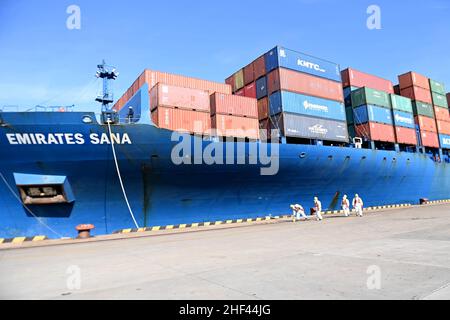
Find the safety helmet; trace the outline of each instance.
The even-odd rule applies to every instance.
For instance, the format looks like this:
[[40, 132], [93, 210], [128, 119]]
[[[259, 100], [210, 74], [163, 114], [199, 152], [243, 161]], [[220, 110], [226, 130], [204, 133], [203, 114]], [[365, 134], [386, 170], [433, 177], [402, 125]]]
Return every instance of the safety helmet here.
[[314, 201], [318, 201], [318, 197], [314, 197]]
[[359, 198], [359, 195], [357, 194], [354, 195], [356, 196], [354, 197]]
[[346, 199], [347, 199], [347, 195], [344, 195], [343, 198]]

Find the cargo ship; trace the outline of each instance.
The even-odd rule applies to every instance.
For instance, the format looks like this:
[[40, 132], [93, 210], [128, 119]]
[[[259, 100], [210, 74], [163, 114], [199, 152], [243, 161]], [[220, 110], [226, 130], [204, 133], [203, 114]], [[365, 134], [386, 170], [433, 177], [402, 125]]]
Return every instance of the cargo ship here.
[[117, 77], [117, 70], [102, 63], [96, 75], [104, 80], [104, 93], [95, 99], [102, 104], [101, 114], [66, 110], [27, 112], [0, 111], [0, 238], [45, 235], [51, 238], [76, 236], [76, 225], [89, 223], [95, 226], [94, 234], [108, 234], [120, 229], [248, 218], [289, 214], [289, 204], [298, 203], [311, 208], [314, 196], [319, 196], [325, 210], [339, 210], [342, 195], [361, 194], [366, 206], [417, 202], [422, 198], [437, 200], [450, 199], [450, 165], [448, 155], [450, 141], [448, 104], [443, 85], [413, 72], [400, 76], [397, 86], [386, 80], [350, 68], [341, 72], [339, 65], [315, 57], [277, 46], [220, 83], [149, 70], [145, 70], [115, 104], [108, 83]]

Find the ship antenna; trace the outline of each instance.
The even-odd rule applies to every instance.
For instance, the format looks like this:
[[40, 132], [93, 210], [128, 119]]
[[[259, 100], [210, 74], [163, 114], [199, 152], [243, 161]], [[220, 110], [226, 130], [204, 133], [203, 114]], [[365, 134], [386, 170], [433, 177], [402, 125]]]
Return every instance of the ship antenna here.
[[102, 104], [102, 119], [103, 123], [116, 123], [118, 119], [117, 114], [110, 105], [112, 104], [114, 100], [112, 91], [110, 88], [109, 82], [112, 80], [116, 80], [119, 75], [115, 68], [106, 64], [104, 59], [101, 64], [97, 65], [96, 77], [103, 79], [103, 91], [102, 95], [97, 96], [96, 101]]

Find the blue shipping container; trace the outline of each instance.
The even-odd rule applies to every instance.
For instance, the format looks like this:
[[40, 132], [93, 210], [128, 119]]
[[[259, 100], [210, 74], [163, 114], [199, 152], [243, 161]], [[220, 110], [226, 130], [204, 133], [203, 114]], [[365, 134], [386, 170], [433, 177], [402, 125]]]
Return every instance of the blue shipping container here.
[[336, 81], [341, 82], [341, 74], [339, 65], [334, 63], [311, 56], [278, 46], [265, 54], [266, 71], [269, 72], [279, 67], [286, 68], [301, 72]]
[[385, 108], [372, 105], [364, 105], [354, 109], [354, 120], [356, 124], [361, 124], [369, 122], [376, 122], [386, 124], [393, 125], [392, 113], [390, 109]]
[[396, 126], [409, 128], [414, 129], [415, 129], [415, 125], [414, 118], [413, 114], [405, 112], [394, 110], [393, 114], [394, 116], [394, 123]]
[[290, 92], [286, 91], [278, 91], [269, 96], [269, 102], [270, 116], [284, 112], [298, 114], [340, 121], [346, 121], [346, 116], [344, 104], [339, 102]]
[[256, 91], [257, 99], [260, 99], [266, 96], [267, 96], [268, 89], [267, 88], [267, 84], [266, 77], [262, 77], [256, 81], [256, 87], [257, 93]]
[[352, 106], [351, 93], [353, 91], [359, 88], [356, 87], [347, 87], [343, 89], [344, 95], [345, 106]]
[[448, 149], [450, 149], [450, 136], [448, 135], [443, 135], [441, 134], [439, 135], [440, 143], [441, 148]]

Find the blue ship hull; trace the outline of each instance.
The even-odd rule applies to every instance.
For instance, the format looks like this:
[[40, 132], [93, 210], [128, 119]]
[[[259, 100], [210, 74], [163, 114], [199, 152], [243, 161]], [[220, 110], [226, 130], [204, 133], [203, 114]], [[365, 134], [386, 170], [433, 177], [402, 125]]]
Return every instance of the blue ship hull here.
[[[172, 148], [178, 143], [170, 140], [172, 132], [155, 127], [145, 115], [137, 123], [112, 126], [112, 133], [127, 134], [132, 144], [116, 144], [117, 158], [130, 203], [140, 227], [177, 224], [287, 214], [291, 203], [298, 203], [310, 208], [314, 196], [319, 196], [325, 209], [338, 209], [342, 195], [360, 193], [367, 206], [402, 203], [416, 203], [424, 197], [434, 200], [450, 198], [450, 164], [436, 163], [423, 154], [350, 148], [283, 144], [279, 145], [279, 169], [276, 175], [261, 175], [261, 164], [231, 165], [175, 165], [171, 159]], [[6, 137], [19, 133], [39, 133], [44, 135], [60, 133], [77, 133], [84, 136], [108, 134], [108, 127], [97, 122], [93, 113], [72, 112], [64, 113], [0, 113], [0, 172], [7, 182], [0, 180], [0, 237], [46, 235], [52, 238], [76, 235], [75, 226], [82, 223], [95, 224], [94, 234], [105, 234], [134, 226], [122, 193], [114, 163], [111, 144], [94, 144], [87, 139], [81, 144], [14, 144]], [[23, 206], [17, 186], [17, 174], [44, 176], [64, 176], [68, 182], [73, 198], [69, 203]], [[229, 143], [227, 147], [245, 146], [247, 161], [250, 147], [263, 145], [259, 142]], [[190, 136], [191, 140], [204, 148], [213, 142]], [[91, 123], [82, 123], [86, 115], [95, 120]]]

